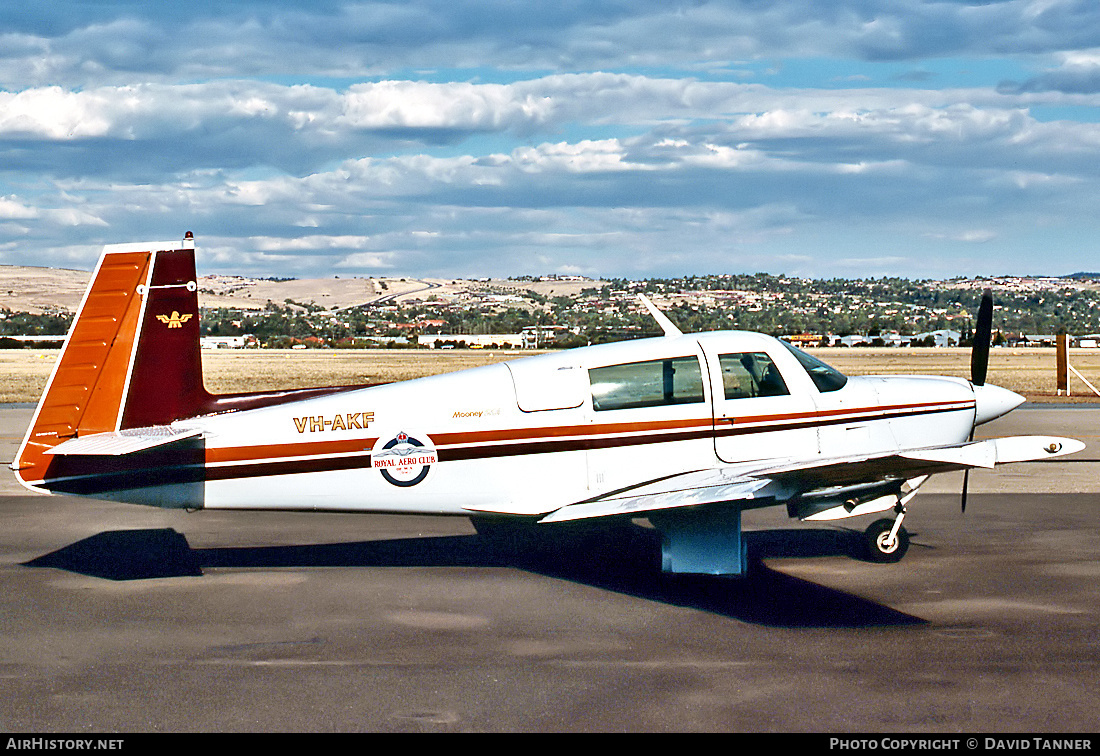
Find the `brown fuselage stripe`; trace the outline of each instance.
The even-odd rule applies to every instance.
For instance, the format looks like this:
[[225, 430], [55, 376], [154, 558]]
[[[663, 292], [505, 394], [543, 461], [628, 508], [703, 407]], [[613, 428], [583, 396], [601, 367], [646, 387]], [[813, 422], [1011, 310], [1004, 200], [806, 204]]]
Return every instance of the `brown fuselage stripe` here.
[[[732, 425], [718, 425], [711, 416], [641, 423], [609, 423], [430, 434], [437, 450], [458, 451], [449, 447], [467, 446], [487, 451], [486, 443], [505, 448], [529, 447], [555, 443], [548, 451], [602, 448], [609, 435], [630, 434], [628, 443], [653, 443], [718, 435], [723, 436], [760, 433], [864, 421], [973, 409], [973, 401], [882, 406], [874, 408], [842, 409], [718, 419], [718, 423], [728, 422]], [[288, 457], [313, 457], [361, 453], [373, 447], [378, 438], [359, 438], [349, 440], [207, 449], [207, 463], [222, 464], [269, 460], [287, 461]], [[497, 457], [510, 455], [505, 452], [483, 455]], [[467, 454], [453, 459], [474, 458]], [[519, 451], [520, 454], [540, 452]], [[552, 439], [569, 439], [556, 442]]]
[[[974, 401], [962, 401], [834, 410], [737, 418], [729, 425], [717, 425], [712, 417], [642, 423], [624, 423], [439, 434], [432, 435], [440, 462], [575, 451], [583, 451], [814, 428], [875, 419], [888, 419], [974, 410]], [[356, 469], [370, 466], [370, 451], [377, 439], [369, 438], [339, 441], [205, 449], [205, 464], [194, 460], [194, 453], [168, 457], [168, 450], [158, 450], [155, 461], [147, 456], [131, 455], [114, 458], [119, 464], [105, 471], [101, 458], [96, 458], [96, 474], [73, 458], [59, 458], [42, 484], [64, 477], [120, 478], [134, 475], [154, 465], [166, 483], [173, 482], [172, 470], [185, 471], [183, 478], [211, 481]]]

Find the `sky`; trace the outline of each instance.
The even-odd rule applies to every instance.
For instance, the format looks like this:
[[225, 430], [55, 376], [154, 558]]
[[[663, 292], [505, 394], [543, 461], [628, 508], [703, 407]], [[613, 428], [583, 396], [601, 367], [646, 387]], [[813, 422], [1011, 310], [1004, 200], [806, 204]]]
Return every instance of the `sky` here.
[[0, 0], [0, 263], [92, 269], [103, 245], [196, 236], [199, 272], [263, 276], [499, 277], [552, 274], [634, 278], [760, 272], [817, 278], [1057, 275], [1100, 270], [1100, 8], [1096, 0], [567, 0], [555, 3], [508, 0], [118, 2]]

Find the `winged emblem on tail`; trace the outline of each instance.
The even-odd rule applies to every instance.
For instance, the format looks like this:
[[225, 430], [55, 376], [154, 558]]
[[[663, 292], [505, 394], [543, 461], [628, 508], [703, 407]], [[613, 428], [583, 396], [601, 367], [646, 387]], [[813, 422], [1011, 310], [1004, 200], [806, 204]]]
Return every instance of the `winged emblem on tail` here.
[[156, 315], [156, 318], [169, 327], [167, 328], [179, 328], [191, 318], [193, 314], [187, 313], [182, 315], [177, 311], [173, 311], [170, 316], [162, 314]]

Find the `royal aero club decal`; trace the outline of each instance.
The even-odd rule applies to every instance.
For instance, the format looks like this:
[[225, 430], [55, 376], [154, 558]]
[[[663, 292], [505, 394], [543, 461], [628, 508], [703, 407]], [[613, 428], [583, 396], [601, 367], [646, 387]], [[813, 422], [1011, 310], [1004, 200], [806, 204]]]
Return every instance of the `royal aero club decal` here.
[[424, 434], [419, 434], [415, 437], [403, 431], [388, 439], [380, 438], [371, 451], [371, 465], [380, 472], [383, 478], [395, 486], [404, 487], [414, 486], [423, 481], [427, 475], [431, 465], [438, 462], [438, 455], [430, 438]]

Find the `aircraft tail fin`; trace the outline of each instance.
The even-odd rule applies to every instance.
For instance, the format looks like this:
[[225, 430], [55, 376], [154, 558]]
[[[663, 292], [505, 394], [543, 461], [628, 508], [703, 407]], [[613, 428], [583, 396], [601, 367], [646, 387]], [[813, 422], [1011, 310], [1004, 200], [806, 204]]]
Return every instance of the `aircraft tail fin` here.
[[12, 468], [26, 485], [43, 479], [53, 456], [46, 453], [67, 440], [93, 434], [159, 425], [199, 414], [210, 399], [202, 380], [194, 241], [189, 232], [183, 241], [106, 246]]

